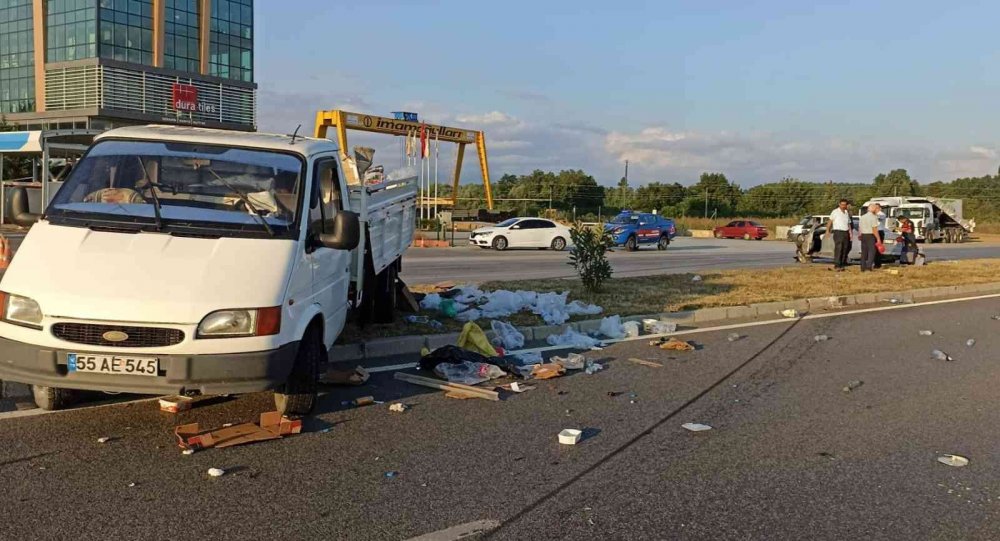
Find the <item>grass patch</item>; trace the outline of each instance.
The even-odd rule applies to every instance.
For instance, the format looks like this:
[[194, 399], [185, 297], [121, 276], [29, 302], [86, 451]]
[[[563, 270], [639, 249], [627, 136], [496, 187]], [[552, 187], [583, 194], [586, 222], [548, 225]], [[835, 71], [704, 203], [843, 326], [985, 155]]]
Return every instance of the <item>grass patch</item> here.
[[[570, 290], [569, 300], [581, 300], [601, 306], [604, 310], [603, 315], [636, 315], [799, 299], [805, 298], [907, 290], [943, 286], [994, 282], [1000, 280], [1000, 260], [994, 259], [940, 261], [921, 267], [887, 266], [880, 271], [862, 274], [856, 266], [843, 273], [830, 272], [826, 264], [816, 264], [767, 269], [728, 270], [701, 274], [702, 281], [692, 282], [693, 274], [675, 274], [640, 277], [612, 278], [599, 293], [588, 293], [578, 279], [545, 279], [484, 283], [479, 288], [488, 291], [501, 289], [545, 292]], [[434, 313], [425, 314], [444, 323], [444, 329], [437, 331], [429, 326], [402, 322], [386, 325], [373, 325], [363, 330], [352, 326], [345, 330], [342, 341], [361, 341], [377, 337], [442, 332], [456, 332], [461, 329], [462, 323], [445, 319]], [[543, 324], [539, 316], [520, 312], [509, 319], [513, 324], [522, 326]], [[488, 330], [489, 320], [483, 320], [478, 323]], [[430, 285], [414, 289], [430, 291]], [[890, 274], [889, 269], [898, 270], [898, 275]], [[575, 319], [590, 319], [586, 316]]]

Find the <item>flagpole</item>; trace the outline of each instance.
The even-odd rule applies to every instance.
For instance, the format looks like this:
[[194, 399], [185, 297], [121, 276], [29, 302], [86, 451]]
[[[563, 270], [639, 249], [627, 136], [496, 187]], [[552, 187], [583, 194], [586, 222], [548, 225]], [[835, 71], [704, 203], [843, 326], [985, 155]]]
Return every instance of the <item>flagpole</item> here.
[[434, 210], [435, 219], [438, 215], [438, 195], [439, 173], [439, 157], [440, 143], [439, 134], [436, 134], [435, 141], [434, 171], [434, 187], [433, 191], [434, 203], [433, 202]]

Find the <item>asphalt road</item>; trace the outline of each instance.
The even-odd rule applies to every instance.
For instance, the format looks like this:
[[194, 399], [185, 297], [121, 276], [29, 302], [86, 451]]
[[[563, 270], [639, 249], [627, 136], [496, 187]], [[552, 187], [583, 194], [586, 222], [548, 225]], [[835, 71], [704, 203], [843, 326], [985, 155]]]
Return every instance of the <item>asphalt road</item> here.
[[[497, 280], [575, 277], [572, 267], [567, 265], [567, 253], [544, 250], [511, 250], [499, 252], [466, 246], [452, 248], [412, 248], [404, 255], [402, 277], [410, 284], [437, 283], [445, 279], [461, 283], [474, 283]], [[609, 255], [616, 276], [621, 277], [676, 273], [700, 272], [738, 268], [762, 268], [796, 264], [794, 260], [795, 248], [792, 242], [727, 240], [677, 237], [667, 251], [658, 251], [653, 247], [630, 253], [618, 248]], [[920, 245], [930, 259], [966, 259], [1000, 257], [1000, 243], [972, 242], [974, 243]]]
[[[404, 539], [471, 523], [489, 528], [483, 539], [1000, 539], [1000, 436], [992, 429], [1000, 424], [1000, 368], [994, 353], [1000, 345], [997, 299], [927, 306], [904, 306], [882, 311], [718, 330], [688, 335], [700, 348], [688, 353], [664, 352], [639, 339], [586, 354], [608, 366], [604, 371], [537, 382], [535, 389], [496, 402], [454, 399], [377, 374], [362, 388], [329, 388], [316, 415], [307, 419], [305, 433], [282, 440], [181, 455], [170, 432], [176, 424], [198, 421], [205, 427], [250, 420], [271, 405], [268, 393], [211, 401], [177, 416], [159, 412], [151, 401], [16, 418], [0, 414], [0, 506], [0, 539], [214, 538], [229, 539]], [[387, 401], [400, 400], [412, 406], [405, 414], [390, 413], [385, 405], [348, 409], [341, 401], [366, 394]], [[584, 428], [587, 437], [577, 446], [559, 446], [555, 435], [563, 428]], [[935, 461], [943, 452], [969, 456], [970, 466], [955, 469]], [[687, 421], [710, 424], [712, 431], [691, 433], [679, 426]], [[934, 347], [950, 353], [954, 363], [931, 359]], [[630, 356], [663, 363], [662, 369], [633, 364]], [[224, 477], [208, 478], [210, 466], [228, 470]], [[847, 394], [841, 389], [854, 379], [864, 384]], [[830, 341], [815, 342], [816, 334], [828, 334]], [[918, 336], [927, 327], [934, 336]]]

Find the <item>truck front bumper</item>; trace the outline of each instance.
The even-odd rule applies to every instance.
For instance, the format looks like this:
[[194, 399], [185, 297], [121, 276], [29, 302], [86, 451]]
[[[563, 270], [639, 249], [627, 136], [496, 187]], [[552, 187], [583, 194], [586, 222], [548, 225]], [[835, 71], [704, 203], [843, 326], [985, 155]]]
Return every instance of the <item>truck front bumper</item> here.
[[[0, 337], [0, 379], [29, 384], [60, 388], [144, 394], [176, 394], [195, 391], [205, 394], [233, 394], [255, 392], [271, 389], [285, 382], [290, 372], [298, 350], [299, 342], [290, 343], [273, 350], [249, 353], [190, 355], [149, 353], [133, 356], [154, 357], [160, 362], [158, 376], [127, 375], [68, 371], [67, 354], [80, 352], [34, 345]], [[115, 355], [112, 350], [100, 354]]]

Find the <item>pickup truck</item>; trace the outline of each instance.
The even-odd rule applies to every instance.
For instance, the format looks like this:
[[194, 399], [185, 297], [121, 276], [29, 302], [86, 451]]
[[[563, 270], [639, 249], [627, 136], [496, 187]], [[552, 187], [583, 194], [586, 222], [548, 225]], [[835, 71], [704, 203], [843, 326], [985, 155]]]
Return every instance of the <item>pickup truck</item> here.
[[352, 309], [374, 314], [392, 310], [401, 255], [413, 240], [416, 186], [412, 178], [369, 186], [347, 184], [341, 153], [332, 140], [168, 126], [118, 128], [99, 135], [22, 242], [0, 285], [0, 379], [31, 384], [37, 405], [56, 410], [71, 401], [74, 390], [161, 394], [236, 394], [274, 389], [277, 410], [290, 414], [308, 413], [315, 403], [317, 378]]
[[616, 246], [624, 246], [627, 251], [637, 251], [640, 245], [656, 244], [658, 250], [666, 250], [676, 234], [676, 229], [673, 220], [651, 213], [643, 213], [631, 211], [623, 211], [603, 227], [609, 232]]

